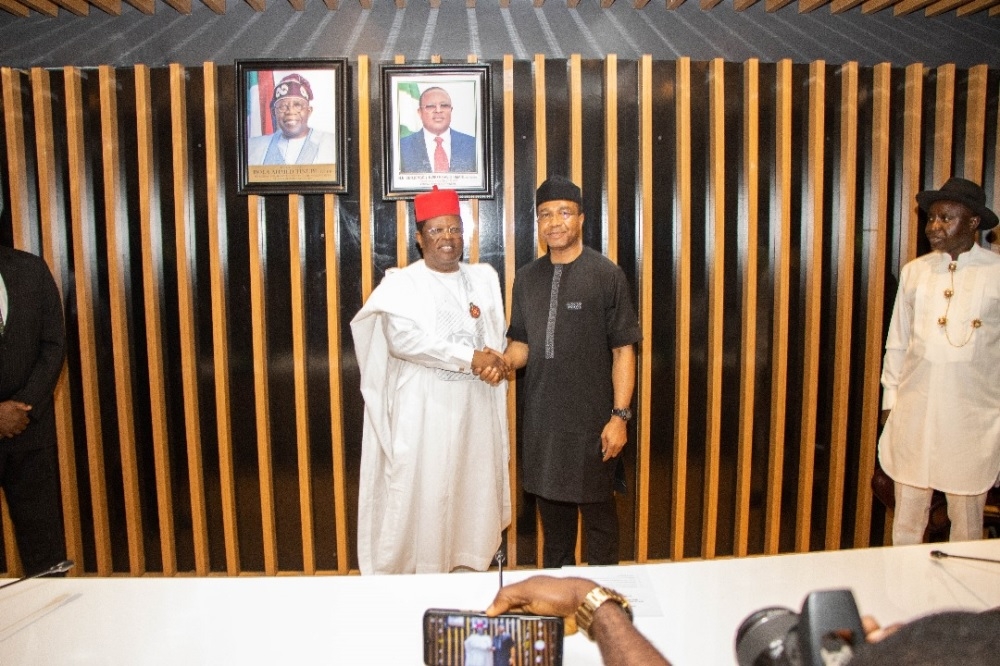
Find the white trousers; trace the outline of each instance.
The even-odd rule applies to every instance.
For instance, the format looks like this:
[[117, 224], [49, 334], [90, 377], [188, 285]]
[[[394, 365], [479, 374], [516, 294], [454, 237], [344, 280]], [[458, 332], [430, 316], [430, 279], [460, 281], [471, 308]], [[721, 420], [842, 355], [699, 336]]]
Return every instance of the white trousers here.
[[[922, 543], [928, 521], [933, 489], [915, 487], [895, 482], [894, 486], [895, 504], [893, 523], [893, 545], [905, 545]], [[976, 495], [968, 495], [946, 494], [948, 516], [951, 523], [949, 541], [979, 540], [983, 538], [983, 515], [987, 493]]]

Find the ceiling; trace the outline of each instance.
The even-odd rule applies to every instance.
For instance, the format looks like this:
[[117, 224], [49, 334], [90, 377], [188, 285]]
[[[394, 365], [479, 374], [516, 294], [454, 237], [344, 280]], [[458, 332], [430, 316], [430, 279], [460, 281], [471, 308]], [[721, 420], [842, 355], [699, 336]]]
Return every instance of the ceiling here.
[[373, 62], [465, 61], [471, 55], [488, 62], [510, 56], [522, 62], [536, 57], [602, 59], [612, 53], [624, 61], [649, 56], [658, 61], [675, 59], [777, 62], [785, 58], [797, 63], [813, 62], [908, 65], [919, 62], [930, 68], [947, 63], [964, 69], [978, 64], [1000, 69], [1000, 0], [700, 0], [539, 0], [214, 0], [0, 0], [0, 55], [0, 67], [114, 66], [225, 63], [247, 58], [367, 58]]
[[[897, 16], [919, 13], [928, 17], [951, 13], [961, 17], [980, 14], [995, 18], [1000, 16], [1000, 0], [796, 0], [733, 0], [731, 4], [736, 11], [743, 11], [758, 3], [763, 4], [767, 12], [776, 12], [790, 5], [801, 14], [823, 9], [835, 14], [850, 11], [858, 7], [863, 14], [888, 11]], [[140, 12], [151, 15], [157, 11], [157, 0], [48, 0], [0, 0], [0, 8], [14, 16], [27, 17], [35, 13], [51, 17], [67, 12], [79, 16], [87, 16], [91, 11], [100, 12], [115, 16], [120, 15], [125, 4], [130, 5]], [[193, 0], [164, 0], [163, 4], [172, 11], [182, 14], [191, 14]], [[218, 14], [226, 13], [226, 0], [199, 0], [201, 4]], [[254, 11], [263, 12], [267, 10], [266, 0], [244, 0]], [[702, 0], [698, 4], [703, 11], [712, 11], [724, 0]], [[306, 0], [286, 0], [292, 8], [300, 11], [305, 8]], [[673, 10], [684, 4], [687, 0], [666, 0], [666, 8]], [[322, 0], [329, 10], [337, 10], [341, 0]], [[345, 0], [358, 3], [362, 8], [371, 9], [374, 0]], [[643, 9], [651, 0], [633, 0], [632, 5], [635, 9]], [[611, 6], [616, 0], [598, 0], [602, 9]], [[408, 0], [394, 0], [396, 8], [405, 8]], [[565, 0], [568, 7], [576, 7], [582, 0]], [[430, 7], [435, 8], [441, 6], [441, 0], [429, 0]], [[466, 0], [466, 7], [476, 7], [476, 0]], [[505, 7], [510, 5], [510, 0], [500, 0], [499, 5]], [[533, 5], [540, 8], [544, 0], [534, 0]]]

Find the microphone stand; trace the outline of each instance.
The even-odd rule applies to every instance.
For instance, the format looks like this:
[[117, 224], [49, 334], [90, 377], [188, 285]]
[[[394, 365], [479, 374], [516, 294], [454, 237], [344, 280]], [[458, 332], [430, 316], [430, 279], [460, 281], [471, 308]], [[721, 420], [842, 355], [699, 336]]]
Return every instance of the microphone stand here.
[[0, 585], [1, 589], [32, 579], [56, 574], [63, 573], [75, 566], [74, 562], [70, 560], [63, 560], [47, 569], [29, 576], [18, 579], [11, 582]]
[[1000, 560], [996, 559], [957, 555], [946, 553], [939, 550], [933, 550], [930, 554], [933, 559], [942, 559], [946, 558], [967, 560], [994, 563], [1000, 563]]

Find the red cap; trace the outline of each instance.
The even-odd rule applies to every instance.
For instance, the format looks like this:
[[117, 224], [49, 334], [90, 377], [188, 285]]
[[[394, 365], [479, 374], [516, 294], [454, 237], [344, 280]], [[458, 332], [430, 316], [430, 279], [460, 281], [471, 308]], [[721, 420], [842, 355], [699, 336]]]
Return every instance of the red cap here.
[[430, 192], [418, 194], [414, 199], [416, 222], [422, 222], [435, 217], [447, 215], [460, 216], [458, 193], [454, 190], [440, 190], [435, 184]]

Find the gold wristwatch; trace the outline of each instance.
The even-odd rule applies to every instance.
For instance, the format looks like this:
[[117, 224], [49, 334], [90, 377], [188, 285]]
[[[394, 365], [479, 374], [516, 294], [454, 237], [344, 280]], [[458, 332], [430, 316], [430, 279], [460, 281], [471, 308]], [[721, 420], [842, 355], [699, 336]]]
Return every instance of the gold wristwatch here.
[[577, 628], [592, 641], [593, 639], [588, 632], [593, 621], [594, 614], [599, 607], [607, 601], [611, 601], [619, 605], [626, 612], [631, 622], [633, 618], [633, 612], [628, 601], [624, 596], [609, 588], [598, 586], [589, 592], [575, 613]]

